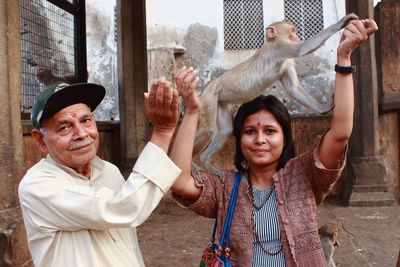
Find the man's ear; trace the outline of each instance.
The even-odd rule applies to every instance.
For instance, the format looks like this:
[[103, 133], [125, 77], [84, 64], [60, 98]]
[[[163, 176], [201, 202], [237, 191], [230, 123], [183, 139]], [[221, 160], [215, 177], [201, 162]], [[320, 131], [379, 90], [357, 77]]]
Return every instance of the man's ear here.
[[43, 139], [43, 133], [36, 129], [33, 129], [31, 133], [32, 136], [35, 141], [36, 144], [40, 150], [42, 152], [46, 154], [48, 153], [48, 150], [46, 145]]
[[270, 40], [275, 38], [277, 34], [277, 31], [275, 26], [269, 26], [265, 29], [266, 31], [266, 35], [268, 39], [269, 40]]

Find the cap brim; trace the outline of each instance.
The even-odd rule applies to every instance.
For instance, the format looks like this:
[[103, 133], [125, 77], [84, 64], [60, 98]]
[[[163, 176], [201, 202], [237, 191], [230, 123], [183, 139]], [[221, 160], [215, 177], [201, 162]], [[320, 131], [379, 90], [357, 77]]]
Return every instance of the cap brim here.
[[83, 103], [90, 107], [91, 111], [94, 111], [104, 98], [106, 92], [104, 87], [98, 84], [90, 83], [78, 83], [76, 84], [72, 84], [56, 92], [47, 100], [45, 105], [43, 109], [43, 113], [41, 118], [41, 122], [47, 118], [48, 118], [64, 108], [79, 103]]

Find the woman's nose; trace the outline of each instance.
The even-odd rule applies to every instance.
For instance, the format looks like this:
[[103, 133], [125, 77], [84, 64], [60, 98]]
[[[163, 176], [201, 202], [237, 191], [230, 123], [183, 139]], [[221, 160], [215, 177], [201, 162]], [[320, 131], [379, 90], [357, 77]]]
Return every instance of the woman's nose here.
[[256, 135], [255, 142], [258, 144], [262, 144], [266, 142], [266, 140], [265, 136], [262, 132], [258, 132]]

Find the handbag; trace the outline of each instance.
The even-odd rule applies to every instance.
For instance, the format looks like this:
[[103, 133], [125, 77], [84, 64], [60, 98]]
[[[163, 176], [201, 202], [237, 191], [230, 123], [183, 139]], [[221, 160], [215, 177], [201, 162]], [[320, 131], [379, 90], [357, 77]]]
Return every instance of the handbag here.
[[230, 258], [230, 254], [231, 250], [229, 245], [230, 241], [229, 239], [230, 233], [230, 229], [235, 207], [239, 185], [241, 177], [238, 171], [235, 176], [235, 179], [229, 203], [228, 209], [220, 239], [219, 244], [215, 242], [215, 237], [217, 225], [217, 218], [215, 221], [210, 242], [206, 249], [204, 251], [200, 263], [200, 267], [231, 267]]

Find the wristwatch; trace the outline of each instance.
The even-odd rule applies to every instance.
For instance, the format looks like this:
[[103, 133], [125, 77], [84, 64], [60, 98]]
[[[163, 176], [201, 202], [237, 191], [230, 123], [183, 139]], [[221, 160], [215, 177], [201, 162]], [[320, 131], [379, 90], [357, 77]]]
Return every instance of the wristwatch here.
[[356, 72], [356, 65], [348, 66], [340, 66], [336, 64], [335, 67], [335, 72], [347, 74]]

